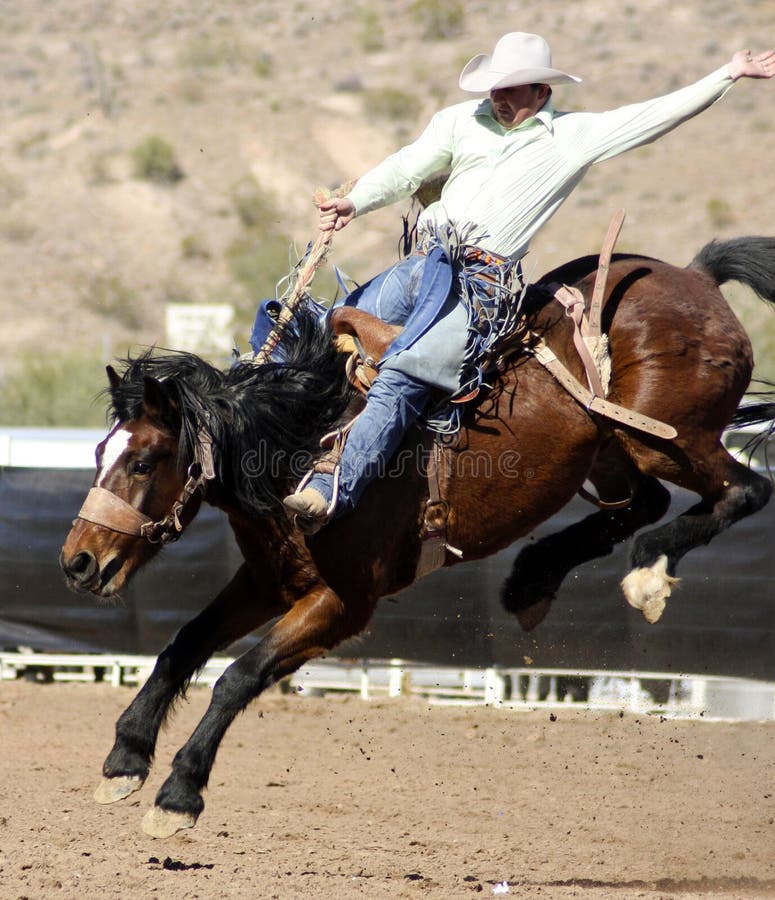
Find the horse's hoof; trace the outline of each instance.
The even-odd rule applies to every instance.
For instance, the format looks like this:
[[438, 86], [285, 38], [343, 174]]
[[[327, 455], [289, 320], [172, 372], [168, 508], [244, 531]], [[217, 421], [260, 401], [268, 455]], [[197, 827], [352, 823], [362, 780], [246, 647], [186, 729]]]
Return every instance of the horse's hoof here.
[[94, 800], [100, 804], [110, 804], [121, 800], [125, 798], [142, 787], [144, 783], [144, 779], [139, 776], [118, 776], [111, 778], [104, 777], [96, 790], [94, 794]]
[[661, 597], [647, 599], [644, 604], [641, 610], [644, 617], [649, 624], [655, 624], [661, 617], [666, 605], [666, 600]]
[[667, 557], [663, 554], [651, 567], [635, 569], [626, 576], [620, 584], [629, 604], [633, 607], [640, 610], [649, 624], [654, 624], [660, 619], [673, 586], [680, 580], [667, 574]]
[[144, 815], [141, 826], [143, 831], [149, 836], [157, 838], [168, 838], [180, 831], [189, 828], [193, 828], [198, 818], [192, 814], [165, 810], [157, 806], [155, 806]]
[[545, 618], [548, 614], [551, 608], [553, 597], [550, 595], [542, 598], [530, 606], [518, 610], [515, 614], [520, 625], [525, 632], [529, 632], [536, 628]]

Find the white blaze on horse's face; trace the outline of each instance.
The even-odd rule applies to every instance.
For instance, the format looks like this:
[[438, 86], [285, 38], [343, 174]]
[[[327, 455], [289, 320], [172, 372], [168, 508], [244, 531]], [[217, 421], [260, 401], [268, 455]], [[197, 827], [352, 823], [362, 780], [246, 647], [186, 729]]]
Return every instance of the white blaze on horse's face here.
[[124, 428], [118, 427], [107, 439], [102, 454], [99, 467], [95, 481], [95, 486], [101, 487], [104, 480], [120, 457], [128, 447], [132, 436], [130, 432]]

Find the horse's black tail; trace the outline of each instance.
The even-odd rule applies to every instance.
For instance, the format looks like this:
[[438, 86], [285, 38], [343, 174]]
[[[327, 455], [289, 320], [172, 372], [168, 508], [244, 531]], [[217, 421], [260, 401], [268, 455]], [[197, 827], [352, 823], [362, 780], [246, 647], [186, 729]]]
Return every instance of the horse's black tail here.
[[720, 285], [733, 280], [746, 284], [760, 297], [775, 305], [775, 238], [750, 236], [732, 239], [725, 241], [712, 241], [700, 250], [688, 267], [706, 272]]
[[749, 392], [744, 401], [734, 414], [730, 427], [736, 429], [740, 429], [757, 426], [765, 426], [765, 430], [771, 434], [775, 434], [775, 389]]
[[773, 439], [775, 432], [775, 386], [768, 382], [759, 382], [763, 389], [749, 393], [744, 401], [735, 412], [729, 427], [729, 431], [742, 432], [744, 436], [744, 443], [739, 447], [737, 455], [742, 462], [747, 456], [749, 463], [756, 459], [772, 474], [772, 464]]

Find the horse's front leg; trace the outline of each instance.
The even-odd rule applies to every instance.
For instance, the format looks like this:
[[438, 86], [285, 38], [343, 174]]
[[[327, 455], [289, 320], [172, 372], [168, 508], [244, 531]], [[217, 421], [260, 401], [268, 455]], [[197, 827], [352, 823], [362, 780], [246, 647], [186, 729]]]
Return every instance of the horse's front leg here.
[[140, 788], [148, 775], [160, 729], [176, 697], [184, 692], [191, 678], [217, 650], [222, 649], [283, 611], [277, 602], [268, 598], [261, 602], [256, 601], [256, 588], [247, 566], [243, 565], [229, 584], [209, 606], [183, 627], [159, 657], [152, 673], [133, 701], [117, 721], [115, 742], [103, 766], [103, 778], [94, 796], [97, 802], [105, 804], [121, 800]]
[[193, 827], [204, 807], [201, 791], [206, 787], [220, 742], [232, 721], [257, 695], [285, 676], [295, 671], [305, 662], [329, 650], [343, 640], [361, 631], [370, 618], [374, 604], [365, 603], [354, 610], [348, 610], [337, 595], [322, 585], [311, 591], [297, 602], [272, 628], [259, 644], [234, 662], [216, 682], [208, 709], [190, 738], [174, 757], [171, 773], [157, 794], [155, 806], [143, 818], [143, 830], [153, 837], [168, 837], [184, 828]]

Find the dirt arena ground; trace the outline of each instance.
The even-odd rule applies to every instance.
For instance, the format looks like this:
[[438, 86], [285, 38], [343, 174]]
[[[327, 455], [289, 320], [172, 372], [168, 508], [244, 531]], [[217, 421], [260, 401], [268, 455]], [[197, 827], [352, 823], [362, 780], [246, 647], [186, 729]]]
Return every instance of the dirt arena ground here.
[[210, 691], [194, 688], [161, 740], [155, 769], [142, 792], [116, 806], [100, 807], [90, 799], [112, 739], [113, 722], [134, 691], [105, 685], [0, 683], [0, 899], [163, 897], [167, 900], [223, 898], [450, 898], [507, 894], [521, 898], [738, 898], [775, 896], [775, 724], [676, 721], [642, 716], [561, 710], [557, 713], [432, 706], [416, 697], [366, 702], [354, 697], [303, 698], [273, 691], [252, 705], [230, 731], [217, 760], [198, 827], [164, 842], [141, 833], [140, 820], [166, 774], [172, 756], [204, 709]]

